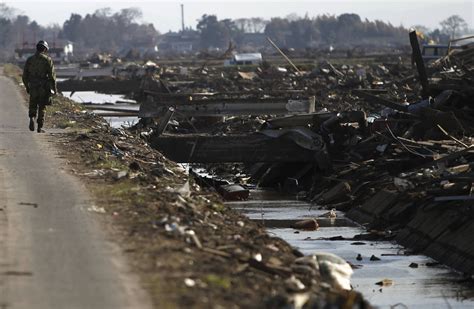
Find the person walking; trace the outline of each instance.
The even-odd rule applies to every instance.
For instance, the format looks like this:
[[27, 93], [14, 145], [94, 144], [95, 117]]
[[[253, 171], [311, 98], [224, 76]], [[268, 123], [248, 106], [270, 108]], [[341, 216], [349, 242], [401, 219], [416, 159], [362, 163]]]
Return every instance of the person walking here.
[[36, 117], [37, 123], [37, 133], [45, 133], [42, 129], [44, 123], [45, 111], [47, 105], [51, 105], [52, 101], [52, 95], [57, 93], [56, 76], [53, 61], [47, 54], [49, 47], [46, 41], [40, 40], [36, 46], [36, 53], [27, 59], [24, 67], [22, 79], [27, 92], [30, 96], [28, 117], [30, 118], [29, 125], [30, 131], [35, 131], [35, 125], [34, 120]]

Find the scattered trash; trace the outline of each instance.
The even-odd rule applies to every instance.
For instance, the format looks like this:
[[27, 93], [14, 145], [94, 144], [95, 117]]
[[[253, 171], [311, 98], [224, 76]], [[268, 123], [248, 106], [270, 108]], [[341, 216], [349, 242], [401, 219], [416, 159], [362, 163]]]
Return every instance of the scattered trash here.
[[90, 206], [92, 207], [87, 208], [88, 211], [102, 214], [106, 213], [106, 211], [104, 207], [99, 207], [95, 205]]
[[120, 171], [118, 172], [117, 172], [114, 178], [117, 180], [119, 180], [126, 177], [128, 174], [128, 172], [126, 171]]
[[192, 279], [188, 278], [187, 278], [183, 280], [185, 281], [184, 282], [187, 287], [194, 287], [196, 285], [196, 281]]
[[235, 201], [236, 200], [244, 200], [248, 199], [249, 195], [249, 190], [240, 185], [236, 184], [231, 184], [233, 185], [223, 185], [218, 188], [218, 192], [222, 195], [225, 200]]
[[380, 281], [375, 283], [376, 285], [388, 287], [388, 286], [392, 286], [394, 283], [394, 281], [390, 279], [384, 279]]
[[306, 219], [308, 220], [303, 220], [295, 222], [292, 227], [299, 230], [313, 231], [317, 230], [319, 227], [319, 225], [316, 219]]
[[350, 278], [353, 273], [352, 267], [343, 259], [331, 253], [316, 253], [314, 255], [318, 264], [320, 272], [322, 279], [334, 286], [342, 289], [349, 290], [351, 289]]
[[172, 191], [182, 196], [183, 197], [189, 197], [191, 194], [190, 186], [189, 181], [188, 179], [182, 186], [177, 189], [173, 190]]
[[28, 206], [30, 206], [34, 208], [38, 208], [40, 206], [36, 203], [20, 202], [19, 205]]

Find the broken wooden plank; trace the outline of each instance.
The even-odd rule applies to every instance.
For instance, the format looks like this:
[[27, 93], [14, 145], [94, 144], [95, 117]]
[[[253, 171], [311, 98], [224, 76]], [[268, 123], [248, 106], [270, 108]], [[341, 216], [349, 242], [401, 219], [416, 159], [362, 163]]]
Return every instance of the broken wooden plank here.
[[220, 136], [194, 135], [169, 135], [153, 136], [151, 139], [151, 146], [159, 150], [169, 158], [177, 162], [188, 163], [250, 162], [248, 163], [261, 162], [314, 162], [317, 151], [311, 151], [298, 146], [295, 142], [289, 139], [268, 137], [262, 134]]
[[417, 167], [418, 168], [423, 168], [433, 166], [443, 162], [456, 159], [459, 157], [469, 153], [474, 153], [474, 144], [469, 147], [461, 150], [444, 156], [432, 161], [430, 161]]
[[254, 99], [228, 99], [206, 100], [199, 100], [195, 102], [184, 103], [170, 102], [157, 102], [157, 101], [142, 103], [140, 107], [139, 118], [153, 118], [159, 116], [164, 108], [174, 107], [177, 113], [186, 116], [212, 116], [235, 115], [281, 115], [307, 113], [314, 113], [315, 109], [315, 96], [305, 100], [289, 100], [283, 101], [276, 99], [252, 100]]
[[161, 117], [160, 117], [156, 126], [154, 129], [154, 134], [159, 135], [161, 135], [165, 130], [169, 122], [175, 111], [173, 107], [169, 107]]
[[287, 116], [279, 118], [274, 118], [266, 121], [267, 128], [282, 128], [289, 127], [306, 126], [314, 123], [316, 119], [323, 121], [329, 119], [337, 113], [329, 112], [324, 112], [322, 113], [315, 113], [295, 115]]
[[372, 103], [379, 104], [401, 112], [408, 112], [408, 106], [405, 106], [378, 96], [372, 94], [367, 92], [355, 89], [351, 91], [358, 96], [363, 98], [367, 100], [367, 102]]
[[470, 201], [474, 200], [474, 196], [470, 195], [458, 195], [456, 196], [444, 196], [436, 197], [434, 198], [434, 202], [439, 202], [456, 201]]
[[268, 42], [279, 52], [290, 65], [294, 68], [296, 72], [301, 73], [299, 69], [296, 66], [282, 50], [268, 37], [267, 38]]

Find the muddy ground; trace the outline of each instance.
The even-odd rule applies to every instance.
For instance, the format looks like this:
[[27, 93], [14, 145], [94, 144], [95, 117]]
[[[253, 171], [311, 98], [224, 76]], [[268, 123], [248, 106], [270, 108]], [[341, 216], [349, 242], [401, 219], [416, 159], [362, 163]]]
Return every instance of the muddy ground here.
[[[192, 307], [197, 308], [280, 308], [293, 302], [297, 295], [304, 295], [311, 298], [307, 305], [313, 308], [325, 308], [333, 305], [343, 308], [365, 308], [370, 307], [357, 292], [337, 290], [322, 282], [317, 272], [308, 273], [297, 271], [291, 264], [302, 254], [280, 239], [268, 236], [263, 227], [225, 206], [219, 196], [198, 186], [183, 168], [165, 158], [157, 151], [149, 147], [142, 137], [134, 132], [111, 128], [103, 119], [87, 112], [80, 106], [59, 95], [47, 111], [46, 132], [56, 138], [56, 146], [67, 160], [70, 172], [82, 179], [95, 198], [95, 206], [90, 211], [95, 212], [116, 242], [120, 244], [135, 272], [140, 276], [142, 284], [150, 294], [156, 308]], [[18, 81], [19, 70], [7, 65], [4, 72]]]

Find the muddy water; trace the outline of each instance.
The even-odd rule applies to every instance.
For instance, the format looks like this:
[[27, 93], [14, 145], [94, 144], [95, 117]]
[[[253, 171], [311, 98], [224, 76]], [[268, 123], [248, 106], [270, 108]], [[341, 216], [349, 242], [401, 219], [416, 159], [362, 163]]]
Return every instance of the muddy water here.
[[[381, 308], [387, 308], [399, 304], [396, 308], [458, 308], [474, 308], [474, 283], [463, 282], [463, 276], [444, 266], [426, 266], [436, 261], [422, 255], [410, 255], [409, 251], [393, 242], [385, 241], [359, 241], [356, 245], [354, 240], [327, 240], [331, 237], [340, 236], [347, 238], [351, 238], [366, 231], [362, 227], [345, 218], [343, 213], [337, 212], [337, 221], [326, 218], [318, 218], [321, 227], [316, 231], [296, 231], [290, 228], [291, 224], [300, 219], [318, 217], [328, 212], [312, 208], [309, 204], [286, 197], [259, 191], [252, 191], [251, 198], [260, 199], [241, 202], [228, 202], [230, 206], [245, 213], [251, 219], [259, 221], [267, 226], [269, 233], [286, 240], [305, 254], [309, 254], [319, 251], [335, 253], [351, 263], [358, 266], [352, 277], [352, 287], [361, 292], [372, 304]], [[389, 286], [380, 286], [375, 284], [385, 279], [391, 279], [393, 284]], [[369, 261], [372, 255], [378, 257], [381, 261]], [[408, 267], [412, 263], [418, 264], [418, 268]], [[356, 260], [358, 254], [362, 255], [362, 260]]]
[[[75, 92], [71, 97], [71, 92], [64, 92], [63, 95], [78, 103], [111, 104], [116, 104], [118, 105], [113, 107], [131, 108], [138, 109], [138, 106], [134, 100], [130, 100], [126, 99], [123, 95], [115, 95], [98, 93], [90, 91], [83, 91], [79, 92]], [[138, 122], [138, 117], [103, 117], [111, 126], [116, 128], [123, 127], [130, 127]]]

